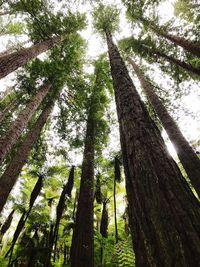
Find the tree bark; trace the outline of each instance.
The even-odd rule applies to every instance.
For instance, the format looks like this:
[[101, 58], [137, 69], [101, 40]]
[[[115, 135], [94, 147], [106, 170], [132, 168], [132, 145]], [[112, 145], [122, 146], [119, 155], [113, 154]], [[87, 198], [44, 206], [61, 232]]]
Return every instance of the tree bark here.
[[14, 71], [25, 64], [30, 60], [36, 57], [40, 54], [44, 52], [53, 47], [61, 42], [62, 42], [63, 38], [62, 36], [57, 36], [48, 40], [35, 44], [29, 48], [24, 48], [21, 50], [8, 55], [4, 56], [0, 58], [0, 79], [6, 76], [10, 73]]
[[1, 124], [3, 120], [4, 121], [5, 118], [8, 113], [9, 112], [10, 112], [16, 107], [17, 103], [17, 99], [16, 98], [12, 100], [5, 108], [2, 112], [0, 110], [0, 122]]
[[14, 145], [17, 143], [18, 139], [21, 135], [23, 130], [24, 130], [32, 116], [37, 109], [48, 92], [51, 86], [51, 84], [47, 83], [46, 82], [27, 105], [24, 110], [20, 113], [18, 117], [13, 123], [10, 127], [5, 136], [1, 137], [0, 140], [0, 164], [1, 164]]
[[200, 161], [197, 155], [182, 134], [179, 128], [176, 123], [170, 115], [165, 107], [159, 98], [154, 91], [154, 89], [150, 82], [146, 79], [142, 72], [134, 61], [129, 57], [128, 61], [131, 65], [136, 73], [139, 80], [147, 97], [151, 103], [156, 112], [168, 135], [171, 141], [174, 145], [176, 149], [179, 158], [187, 174], [199, 197], [200, 197]]
[[119, 122], [121, 143], [126, 181], [127, 196], [129, 204], [129, 215], [136, 259], [136, 266], [153, 266], [151, 267], [160, 266], [166, 267], [171, 266], [178, 266], [182, 267], [191, 266], [198, 266], [200, 259], [200, 205], [187, 184], [175, 162], [169, 154], [159, 131], [155, 124], [151, 119], [132, 82], [125, 64], [122, 59], [116, 46], [113, 42], [111, 34], [106, 32], [112, 76]]
[[94, 150], [95, 138], [95, 123], [91, 115], [89, 113], [87, 124], [87, 128], [86, 132], [84, 153], [83, 158], [81, 180], [80, 189], [77, 208], [75, 226], [73, 234], [71, 252], [71, 266], [78, 267], [94, 267], [94, 259], [93, 236], [93, 209], [94, 187], [94, 156], [95, 148]]
[[0, 212], [1, 212], [5, 204], [10, 192], [12, 189], [20, 173], [22, 168], [26, 162], [28, 156], [34, 144], [37, 140], [40, 134], [42, 129], [46, 122], [50, 114], [53, 107], [53, 103], [52, 103], [48, 105], [47, 105], [37, 120], [37, 121], [30, 131], [29, 131], [20, 147], [0, 179]]
[[118, 233], [117, 218], [117, 212], [116, 197], [116, 178], [114, 175], [114, 215], [115, 229], [115, 242], [118, 243]]

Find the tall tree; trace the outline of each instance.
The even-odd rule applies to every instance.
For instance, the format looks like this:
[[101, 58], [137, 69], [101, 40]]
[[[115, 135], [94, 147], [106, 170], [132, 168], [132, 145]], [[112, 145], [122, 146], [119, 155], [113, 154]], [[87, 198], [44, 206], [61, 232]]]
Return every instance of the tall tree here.
[[81, 181], [78, 201], [77, 208], [75, 224], [72, 241], [71, 250], [71, 262], [72, 266], [83, 267], [94, 267], [94, 254], [93, 219], [93, 212], [94, 190], [94, 170], [95, 148], [98, 142], [99, 142], [98, 137], [99, 135], [103, 135], [102, 130], [102, 122], [104, 121], [103, 117], [105, 111], [107, 98], [105, 92], [105, 77], [102, 71], [103, 67], [103, 61], [105, 61], [101, 59], [95, 63], [95, 68], [94, 79], [93, 84], [91, 88], [91, 93], [87, 101], [89, 105], [87, 108], [87, 119], [86, 132], [84, 142], [84, 149], [82, 166]]
[[50, 103], [46, 105], [36, 122], [26, 136], [23, 142], [18, 149], [16, 153], [7, 167], [0, 179], [0, 212], [1, 212], [5, 204], [10, 192], [12, 189], [20, 173], [22, 168], [26, 162], [29, 154], [34, 144], [37, 140], [42, 130], [42, 129], [46, 122], [53, 108], [55, 99], [50, 101]]
[[136, 266], [168, 266], [172, 265], [183, 266], [197, 266], [200, 258], [200, 207], [198, 202], [180, 172], [175, 162], [169, 154], [159, 131], [149, 115], [134, 86], [124, 62], [121, 57], [117, 47], [114, 43], [112, 37], [111, 32], [117, 29], [116, 18], [119, 12], [111, 7], [105, 7], [101, 5], [94, 11], [95, 27], [106, 35], [115, 95], [120, 131], [120, 135], [123, 158], [126, 180], [126, 187], [129, 206], [129, 215], [136, 257]]
[[152, 84], [150, 82], [143, 74], [141, 70], [138, 65], [134, 62], [132, 58], [128, 57], [127, 59], [133, 68], [136, 74], [147, 97], [150, 101], [157, 114], [167, 133], [171, 141], [175, 146], [178, 156], [185, 170], [195, 189], [200, 197], [200, 161], [197, 155], [187, 141], [181, 132], [177, 124], [170, 115], [165, 107], [162, 102], [156, 94]]
[[51, 87], [51, 83], [47, 82], [45, 82], [43, 86], [41, 88], [26, 106], [23, 111], [19, 114], [18, 118], [12, 123], [9, 129], [5, 135], [0, 138], [0, 164], [2, 163], [5, 158], [12, 148], [13, 145], [15, 145], [22, 132], [27, 125], [32, 116], [39, 106]]
[[[123, 0], [123, 1], [127, 8], [127, 11], [129, 15], [129, 17], [131, 17], [133, 21], [137, 21], [142, 23], [145, 28], [149, 29], [159, 36], [163, 37], [175, 44], [181, 47], [187, 51], [199, 57], [200, 57], [200, 47], [199, 43], [174, 34], [170, 34], [167, 30], [165, 26], [161, 26], [157, 23], [155, 21], [155, 17], [154, 20], [153, 20], [144, 16], [144, 9], [146, 9], [145, 5], [151, 4], [151, 2], [148, 3], [148, 1], [144, 1], [141, 3], [136, 2], [132, 0]], [[157, 1], [153, 1], [153, 4], [155, 4], [154, 2], [158, 2]]]
[[40, 54], [44, 52], [63, 41], [63, 37], [61, 36], [56, 36], [52, 38], [33, 45], [32, 47], [28, 48], [24, 48], [21, 50], [8, 55], [2, 56], [0, 59], [0, 79], [1, 79], [25, 64], [30, 60], [36, 57]]

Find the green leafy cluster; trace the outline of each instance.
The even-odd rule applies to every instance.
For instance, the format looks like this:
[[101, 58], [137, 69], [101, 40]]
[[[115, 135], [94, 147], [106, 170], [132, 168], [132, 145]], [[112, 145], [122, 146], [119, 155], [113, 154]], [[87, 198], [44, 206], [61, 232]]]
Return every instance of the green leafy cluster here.
[[135, 265], [135, 263], [134, 252], [133, 252], [131, 240], [128, 239], [128, 240], [118, 242], [115, 246], [113, 256], [113, 263], [114, 263], [116, 267], [134, 267]]

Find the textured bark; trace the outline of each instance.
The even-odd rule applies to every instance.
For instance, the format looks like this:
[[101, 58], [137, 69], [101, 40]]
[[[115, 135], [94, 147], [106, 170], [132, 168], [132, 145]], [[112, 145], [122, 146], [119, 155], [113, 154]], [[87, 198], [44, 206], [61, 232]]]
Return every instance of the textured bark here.
[[133, 84], [126, 67], [115, 44], [113, 43], [111, 34], [107, 32], [107, 40], [114, 88], [120, 129], [120, 135], [125, 173], [127, 196], [129, 204], [129, 215], [132, 234], [134, 238], [134, 247], [136, 258], [136, 266], [161, 266], [165, 267], [174, 266], [198, 266], [200, 261], [200, 205], [187, 184], [175, 162], [169, 154], [160, 133], [155, 124], [151, 119]]
[[85, 141], [85, 145], [83, 158], [81, 180], [80, 189], [78, 202], [76, 216], [75, 226], [73, 234], [71, 252], [71, 266], [76, 267], [93, 267], [94, 265], [93, 231], [93, 209], [94, 187], [94, 154], [95, 132], [95, 124], [93, 119], [90, 114], [88, 117], [86, 134]]
[[24, 110], [20, 113], [18, 117], [12, 124], [7, 132], [4, 136], [0, 138], [0, 164], [1, 164], [14, 145], [17, 143], [18, 139], [21, 135], [23, 130], [24, 130], [27, 125], [33, 114], [37, 109], [48, 92], [52, 84], [46, 83], [36, 94], [32, 99], [27, 105]]
[[0, 111], [0, 124], [3, 120], [4, 121], [5, 118], [8, 113], [9, 112], [10, 112], [16, 107], [17, 103], [17, 99], [13, 99], [5, 108], [3, 111]]
[[128, 58], [128, 61], [132, 66], [139, 79], [145, 93], [155, 110], [169, 137], [171, 141], [174, 145], [176, 149], [179, 158], [184, 168], [196, 191], [200, 198], [200, 161], [197, 155], [182, 134], [179, 128], [176, 123], [170, 115], [165, 107], [159, 98], [154, 91], [154, 89], [150, 82], [147, 80], [139, 68], [134, 61], [130, 58]]
[[21, 50], [8, 55], [4, 56], [0, 58], [0, 79], [6, 76], [10, 73], [14, 71], [25, 64], [30, 60], [36, 57], [40, 54], [46, 51], [54, 46], [58, 44], [63, 40], [62, 36], [57, 36], [48, 40], [35, 44], [29, 48], [24, 48]]
[[101, 219], [100, 232], [102, 236], [106, 238], [108, 237], [108, 232], [107, 234], [108, 228], [108, 214], [107, 205], [107, 201], [104, 201], [103, 204], [102, 215]]
[[20, 173], [22, 168], [26, 162], [28, 156], [34, 144], [37, 140], [43, 127], [47, 120], [49, 115], [50, 115], [53, 105], [51, 104], [52, 105], [47, 105], [45, 109], [42, 112], [37, 121], [33, 127], [26, 136], [23, 142], [19, 148], [16, 154], [8, 166], [4, 173], [0, 179], [0, 212], [1, 212], [5, 204], [10, 192], [12, 189]]

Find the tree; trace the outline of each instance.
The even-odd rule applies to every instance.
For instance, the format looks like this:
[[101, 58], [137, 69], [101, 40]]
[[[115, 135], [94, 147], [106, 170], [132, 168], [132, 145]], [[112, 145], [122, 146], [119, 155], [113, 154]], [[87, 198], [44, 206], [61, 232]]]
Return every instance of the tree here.
[[25, 48], [20, 51], [12, 53], [13, 54], [6, 55], [0, 58], [0, 79], [4, 77], [10, 73], [14, 71], [25, 64], [30, 60], [61, 42], [62, 42], [63, 38], [60, 36], [55, 36], [55, 37], [33, 45], [33, 46], [29, 48]]
[[[199, 44], [183, 37], [176, 35], [171, 34], [167, 31], [166, 27], [162, 26], [155, 22], [156, 19], [153, 20], [144, 16], [141, 12], [147, 7], [142, 7], [145, 5], [143, 4], [149, 5], [147, 1], [143, 3], [142, 4], [138, 4], [137, 2], [130, 0], [131, 1], [124, 0], [123, 2], [125, 3], [129, 17], [131, 17], [133, 21], [141, 22], [143, 26], [152, 31], [157, 35], [161, 37], [163, 37], [177, 45], [181, 47], [187, 51], [199, 57], [200, 57], [200, 48]], [[136, 9], [142, 9], [137, 11], [136, 10]]]
[[105, 75], [102, 73], [103, 65], [104, 67], [102, 58], [101, 60], [97, 61], [95, 65], [95, 71], [93, 85], [91, 89], [91, 94], [88, 99], [89, 105], [87, 109], [87, 121], [86, 132], [84, 142], [84, 148], [82, 168], [80, 189], [77, 207], [76, 218], [72, 241], [71, 250], [71, 262], [72, 266], [89, 267], [94, 267], [94, 254], [93, 219], [93, 212], [94, 190], [94, 168], [95, 152], [95, 148], [99, 142], [98, 136], [102, 134], [102, 124], [107, 100], [105, 92], [105, 83], [104, 79]]
[[151, 103], [157, 114], [167, 133], [171, 141], [174, 145], [176, 149], [179, 158], [185, 170], [195, 189], [200, 197], [200, 161], [196, 153], [182, 134], [179, 128], [176, 123], [170, 115], [165, 107], [159, 98], [156, 94], [152, 85], [149, 81], [144, 75], [136, 63], [130, 57], [127, 59], [133, 68], [136, 74], [147, 97]]
[[[129, 215], [137, 266], [169, 266], [173, 264], [182, 266], [197, 265], [200, 257], [200, 251], [198, 248], [200, 243], [199, 230], [199, 219], [200, 213], [199, 204], [180, 172], [175, 162], [169, 154], [159, 131], [149, 115], [135, 88], [124, 63], [117, 48], [112, 39], [111, 29], [117, 29], [116, 19], [117, 12], [114, 8], [111, 22], [113, 22], [111, 27], [109, 23], [106, 28], [104, 22], [110, 18], [110, 11], [112, 7], [107, 8], [101, 5], [94, 11], [94, 16], [95, 20], [94, 24], [97, 30], [99, 29], [105, 33], [107, 42], [117, 109], [120, 131], [120, 135], [124, 167], [126, 179], [126, 187], [129, 206]], [[195, 233], [194, 235], [187, 234], [190, 227], [190, 233]], [[195, 244], [191, 249], [191, 244]]]
[[43, 100], [51, 87], [51, 83], [47, 82], [46, 82], [31, 100], [27, 105], [24, 110], [20, 113], [18, 117], [11, 125], [5, 136], [1, 137], [0, 142], [0, 164], [2, 163], [4, 159], [10, 151], [12, 147], [17, 141], [28, 122]]
[[12, 159], [10, 163], [1, 177], [0, 182], [0, 212], [1, 212], [5, 204], [10, 192], [12, 189], [20, 173], [22, 168], [26, 162], [28, 156], [34, 144], [37, 140], [52, 110], [54, 103], [55, 99], [48, 104], [46, 106], [40, 115], [38, 119], [26, 136], [23, 142], [18, 149], [16, 154], [15, 155]]

